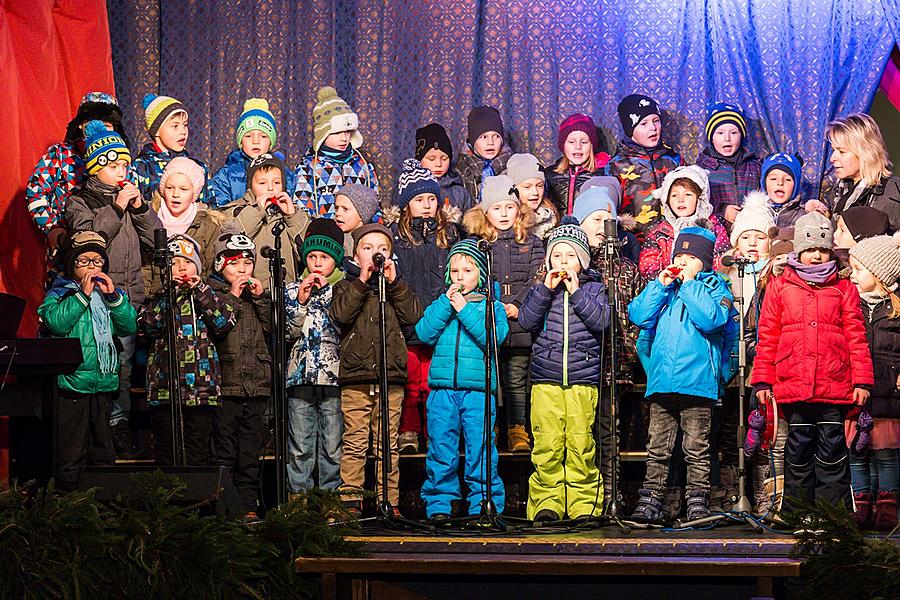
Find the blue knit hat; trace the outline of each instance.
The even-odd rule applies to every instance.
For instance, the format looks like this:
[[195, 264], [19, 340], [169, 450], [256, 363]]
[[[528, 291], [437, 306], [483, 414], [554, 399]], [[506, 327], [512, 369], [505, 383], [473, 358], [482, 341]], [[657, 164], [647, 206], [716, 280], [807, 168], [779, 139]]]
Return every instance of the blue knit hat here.
[[794, 180], [794, 188], [789, 201], [794, 199], [800, 192], [802, 177], [802, 161], [799, 156], [786, 153], [777, 153], [767, 156], [763, 162], [761, 170], [760, 189], [766, 191], [766, 186], [765, 182], [768, 174], [774, 169], [780, 170], [792, 176]]
[[487, 273], [487, 257], [482, 251], [478, 249], [478, 240], [472, 238], [468, 238], [459, 241], [451, 247], [448, 255], [447, 266], [445, 273], [445, 282], [448, 286], [452, 284], [451, 275], [451, 258], [457, 254], [463, 254], [473, 259], [479, 271], [479, 275], [478, 288], [484, 287]]
[[399, 177], [398, 186], [398, 190], [397, 205], [401, 210], [405, 208], [415, 196], [425, 193], [430, 193], [440, 197], [440, 186], [431, 171], [421, 166], [418, 160], [412, 159], [407, 159], [403, 161], [403, 169]]
[[676, 240], [672, 250], [672, 258], [679, 254], [688, 254], [697, 258], [703, 263], [703, 271], [711, 271], [713, 267], [714, 250], [716, 239], [715, 235], [709, 230], [705, 228], [696, 226], [691, 226], [681, 230]]
[[740, 131], [742, 138], [746, 138], [747, 132], [747, 127], [745, 118], [741, 109], [735, 105], [722, 102], [718, 102], [709, 105], [707, 112], [707, 121], [705, 127], [705, 133], [709, 142], [712, 143], [712, 138], [715, 131], [721, 125], [728, 123], [734, 124]]
[[124, 159], [131, 163], [131, 156], [127, 146], [121, 135], [115, 131], [108, 130], [105, 124], [98, 120], [92, 120], [85, 125], [84, 131], [86, 142], [85, 151], [86, 163], [85, 170], [90, 175], [94, 175], [106, 166], [119, 160]]
[[579, 224], [584, 222], [592, 213], [602, 210], [609, 212], [614, 220], [617, 218], [617, 207], [618, 199], [611, 194], [611, 188], [607, 186], [596, 186], [587, 189], [576, 197], [572, 211], [572, 216], [576, 218]]
[[265, 134], [270, 139], [270, 149], [275, 147], [277, 134], [275, 120], [273, 114], [270, 112], [267, 100], [259, 98], [250, 98], [244, 103], [242, 112], [237, 122], [236, 133], [237, 144], [239, 148], [243, 138], [249, 131], [258, 130]]

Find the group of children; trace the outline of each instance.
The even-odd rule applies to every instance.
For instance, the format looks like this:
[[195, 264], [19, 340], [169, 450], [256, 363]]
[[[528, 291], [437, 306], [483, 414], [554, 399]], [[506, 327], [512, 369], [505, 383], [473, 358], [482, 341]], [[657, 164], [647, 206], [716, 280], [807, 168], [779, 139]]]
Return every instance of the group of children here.
[[[362, 153], [358, 117], [332, 88], [324, 87], [313, 111], [313, 144], [293, 171], [275, 149], [278, 129], [265, 99], [248, 99], [235, 129], [237, 146], [214, 175], [187, 153], [188, 111], [176, 98], [147, 95], [144, 121], [151, 140], [132, 162], [115, 98], [95, 92], [86, 96], [63, 141], [42, 158], [28, 186], [28, 208], [49, 241], [52, 283], [39, 314], [50, 335], [81, 338], [85, 361], [77, 373], [59, 377], [63, 422], [58, 444], [60, 486], [71, 490], [85, 461], [110, 462], [128, 414], [127, 383], [137, 335], [150, 339], [146, 386], [157, 460], [172, 463], [169, 378], [178, 378], [187, 463], [228, 466], [250, 516], [255, 516], [259, 492], [259, 458], [271, 385], [269, 264], [256, 253], [279, 242], [283, 252], [288, 336], [289, 490], [345, 489], [345, 510], [360, 515], [367, 452], [381, 456], [379, 366], [386, 365], [391, 464], [387, 482], [375, 477], [395, 509], [399, 502], [397, 454], [425, 448], [427, 480], [421, 491], [428, 516], [436, 521], [480, 510], [490, 469], [494, 505], [502, 512], [506, 494], [497, 473], [497, 444], [533, 457], [526, 514], [537, 521], [599, 516], [609, 499], [613, 449], [607, 391], [612, 381], [631, 387], [646, 372], [649, 410], [647, 473], [633, 517], [655, 521], [667, 514], [667, 491], [679, 487], [676, 444], [682, 441], [687, 519], [705, 516], [735, 492], [738, 308], [746, 319], [754, 401], [746, 453], [767, 441], [766, 423], [782, 432], [772, 449], [782, 460], [752, 460], [756, 510], [775, 509], [763, 484], [782, 475], [785, 494], [849, 502], [851, 470], [857, 510], [865, 524], [896, 523], [898, 416], [892, 326], [899, 310], [900, 251], [888, 233], [900, 217], [900, 194], [877, 128], [865, 114], [838, 120], [828, 130], [839, 183], [824, 201], [800, 199], [802, 161], [795, 155], [778, 152], [760, 160], [746, 148], [748, 123], [738, 106], [712, 104], [705, 129], [708, 146], [691, 166], [663, 142], [663, 113], [654, 99], [634, 93], [617, 107], [624, 135], [614, 156], [601, 151], [597, 125], [586, 114], [571, 115], [559, 125], [559, 161], [545, 168], [532, 154], [513, 154], [505, 143], [502, 115], [492, 107], [475, 107], [469, 114], [465, 150], [456, 157], [447, 130], [435, 122], [416, 130], [415, 158], [403, 162], [394, 198], [381, 202], [375, 169]], [[156, 229], [165, 229], [175, 286], [176, 348], [167, 348], [165, 286], [150, 262]], [[484, 421], [487, 382], [506, 419], [504, 429]], [[381, 356], [379, 293], [384, 280], [387, 355]], [[457, 477], [460, 442], [465, 446], [465, 500]], [[487, 378], [484, 355], [492, 345], [497, 357]], [[618, 338], [610, 345], [605, 332], [615, 318]], [[833, 219], [847, 247], [835, 249]], [[618, 372], [609, 374], [609, 350], [616, 352]], [[616, 240], [605, 239], [609, 221], [616, 223]], [[721, 267], [725, 255], [738, 259], [739, 267]], [[169, 372], [168, 353], [175, 352], [177, 373]]]

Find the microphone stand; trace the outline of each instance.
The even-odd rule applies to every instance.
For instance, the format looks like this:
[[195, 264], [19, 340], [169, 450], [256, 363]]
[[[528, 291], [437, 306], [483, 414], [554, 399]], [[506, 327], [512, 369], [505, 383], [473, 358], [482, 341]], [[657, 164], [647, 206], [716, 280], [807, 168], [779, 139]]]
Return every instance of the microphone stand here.
[[376, 252], [373, 256], [373, 263], [376, 269], [378, 280], [379, 325], [380, 341], [379, 370], [379, 399], [380, 413], [379, 426], [380, 430], [381, 474], [380, 501], [378, 518], [387, 522], [394, 517], [393, 508], [388, 497], [388, 481], [392, 466], [389, 409], [389, 389], [387, 363], [386, 300], [386, 292], [387, 282], [384, 271], [385, 259], [384, 255]]
[[[484, 391], [483, 453], [485, 480], [484, 491], [479, 518], [479, 524], [502, 527], [497, 518], [497, 511], [493, 499], [492, 479], [493, 475], [492, 460], [493, 449], [492, 440], [493, 429], [491, 419], [494, 400], [492, 395], [493, 367], [498, 357], [498, 343], [496, 335], [494, 302], [495, 298], [493, 280], [493, 265], [491, 244], [485, 240], [479, 240], [478, 249], [486, 254], [486, 279], [487, 285], [486, 295], [485, 328], [487, 342], [484, 357], [485, 384]], [[497, 386], [499, 394], [500, 383], [499, 378], [499, 370], [497, 370]]]

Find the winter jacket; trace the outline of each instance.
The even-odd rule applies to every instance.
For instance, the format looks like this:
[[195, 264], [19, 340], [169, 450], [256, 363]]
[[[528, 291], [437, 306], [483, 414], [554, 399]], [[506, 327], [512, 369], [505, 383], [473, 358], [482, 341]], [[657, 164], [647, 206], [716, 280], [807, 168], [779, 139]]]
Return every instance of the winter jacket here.
[[269, 396], [271, 389], [271, 377], [272, 359], [266, 338], [271, 332], [271, 302], [269, 293], [265, 292], [258, 297], [245, 290], [239, 298], [230, 293], [231, 285], [219, 275], [213, 275], [209, 280], [209, 284], [219, 297], [233, 308], [234, 327], [215, 342], [221, 371], [221, 397], [248, 397]]
[[873, 369], [858, 292], [851, 282], [834, 274], [822, 285], [809, 284], [792, 267], [788, 266], [781, 277], [774, 278], [768, 283], [758, 327], [759, 340], [751, 381], [753, 385], [771, 386], [775, 397], [780, 404], [801, 402], [851, 405], [853, 387], [873, 385]]
[[[181, 400], [185, 406], [209, 405], [218, 406], [221, 393], [222, 378], [218, 353], [213, 340], [220, 341], [235, 325], [234, 306], [226, 296], [220, 296], [206, 283], [202, 282], [192, 289], [176, 291], [176, 348]], [[152, 406], [169, 402], [168, 351], [166, 329], [167, 302], [165, 294], [159, 294], [141, 309], [138, 318], [138, 327], [155, 341], [148, 357], [147, 370], [148, 401]]]
[[186, 150], [179, 152], [161, 150], [153, 143], [146, 143], [142, 149], [140, 154], [133, 162], [132, 167], [135, 173], [137, 184], [145, 201], [151, 203], [153, 192], [158, 190], [163, 171], [171, 159], [178, 156], [191, 158], [204, 169], [204, 187], [197, 198], [198, 202], [210, 204], [211, 192], [208, 185], [208, 169], [204, 163], [190, 156]]
[[[603, 283], [606, 288], [608, 301], [612, 304], [611, 294], [610, 290], [614, 288], [616, 293], [616, 314], [612, 316], [616, 318], [617, 336], [615, 345], [617, 362], [617, 384], [622, 385], [633, 385], [635, 378], [635, 366], [637, 362], [636, 343], [638, 331], [628, 317], [628, 306], [643, 286], [635, 263], [622, 254], [621, 258], [614, 259], [612, 273], [607, 271], [607, 259], [603, 247], [594, 252], [591, 265], [594, 270], [601, 274]], [[604, 371], [603, 385], [609, 385], [609, 371]], [[609, 348], [608, 341], [604, 341], [603, 355], [608, 356]]]
[[[436, 242], [437, 223], [435, 219], [412, 218], [411, 231], [414, 242], [410, 242], [400, 237], [397, 223], [390, 224], [393, 234], [393, 250], [397, 258], [398, 273], [411, 289], [418, 299], [421, 306], [425, 309], [444, 292], [449, 249], [459, 238], [459, 230], [452, 222], [447, 229], [448, 237], [448, 248], [440, 248]], [[403, 332], [408, 344], [418, 343], [414, 325], [404, 328]]]
[[554, 165], [545, 169], [547, 196], [551, 199], [560, 215], [571, 214], [575, 198], [579, 195], [582, 185], [592, 177], [605, 175], [610, 156], [606, 152], [595, 153], [595, 171], [590, 171], [580, 167], [571, 167], [564, 173], [560, 173], [556, 170], [564, 158], [558, 159]]
[[[359, 266], [352, 262], [345, 261], [346, 278], [335, 284], [329, 318], [339, 330], [341, 338], [339, 383], [343, 385], [362, 384], [377, 384], [379, 380], [380, 328], [379, 320], [378, 279], [374, 274], [366, 283], [359, 280]], [[390, 384], [404, 385], [407, 381], [407, 355], [406, 342], [401, 332], [401, 326], [414, 326], [422, 314], [421, 305], [409, 286], [399, 277], [386, 286], [385, 327], [386, 336], [388, 380]]]
[[806, 200], [796, 197], [780, 206], [770, 202], [769, 205], [775, 215], [777, 228], [783, 228], [794, 227], [797, 220], [806, 213], [805, 206]]
[[[83, 360], [74, 373], [58, 375], [57, 382], [60, 389], [86, 394], [117, 391], [119, 387], [118, 355], [112, 355], [116, 365], [111, 373], [101, 373], [96, 340], [94, 336], [92, 312], [90, 306], [91, 299], [83, 293], [78, 282], [59, 275], [38, 309], [38, 315], [44, 326], [53, 337], [79, 338]], [[117, 288], [115, 294], [104, 298], [109, 313], [111, 334], [122, 338], [136, 333], [136, 312], [123, 291]]]
[[[531, 287], [544, 261], [545, 253], [544, 245], [536, 236], [529, 234], [523, 244], [518, 244], [515, 240], [514, 227], [508, 230], [499, 232], [498, 240], [491, 246], [493, 275], [495, 279], [500, 285], [501, 294], [500, 299], [504, 304], [513, 304], [520, 307]], [[509, 322], [510, 333], [507, 339], [508, 346], [515, 348], [531, 348], [533, 341], [532, 335], [521, 327], [515, 318]]]
[[136, 209], [129, 206], [123, 211], [114, 202], [120, 188], [104, 184], [95, 177], [88, 177], [84, 185], [73, 193], [66, 204], [66, 219], [70, 232], [89, 230], [106, 234], [108, 241], [109, 275], [117, 287], [124, 289], [130, 301], [136, 306], [140, 306], [145, 298], [144, 281], [142, 271], [142, 251], [148, 256], [153, 251], [154, 230], [163, 226], [155, 213], [145, 201]]
[[[483, 171], [485, 164], [484, 159], [470, 152], [460, 152], [455, 166], [465, 188], [472, 198], [475, 204], [480, 203]], [[489, 162], [496, 176], [505, 171], [512, 153], [505, 145], [498, 155]]]
[[545, 241], [550, 231], [559, 224], [559, 218], [556, 212], [555, 208], [542, 204], [534, 211], [535, 217], [535, 222], [530, 231], [534, 235], [543, 241]]
[[[235, 148], [228, 155], [223, 165], [213, 176], [209, 182], [209, 188], [211, 192], [213, 206], [221, 208], [230, 203], [238, 200], [246, 193], [248, 186], [246, 174], [251, 158], [240, 148]], [[295, 188], [294, 172], [286, 170], [285, 175], [284, 190], [291, 194]]]
[[759, 185], [761, 173], [761, 161], [756, 155], [741, 147], [730, 157], [723, 157], [712, 148], [706, 147], [697, 158], [696, 165], [707, 171], [711, 193], [710, 201], [713, 207], [713, 214], [720, 216], [724, 214], [725, 207], [730, 205], [739, 206], [743, 205], [743, 199], [749, 192], [759, 190]]
[[285, 306], [289, 337], [295, 340], [291, 348], [287, 369], [287, 386], [321, 385], [328, 386], [335, 386], [339, 385], [340, 351], [340, 336], [329, 316], [334, 290], [331, 284], [312, 290], [306, 304], [300, 304], [297, 298], [300, 280], [286, 285], [285, 292]]
[[607, 299], [606, 290], [598, 272], [586, 271], [579, 274], [579, 287], [571, 296], [564, 283], [560, 283], [555, 290], [551, 290], [543, 283], [536, 283], [531, 289], [520, 307], [519, 325], [537, 336], [532, 352], [531, 381], [535, 383], [551, 383], [564, 386], [579, 384], [597, 386], [600, 382], [603, 333], [609, 325], [610, 309]]
[[[306, 212], [309, 217], [315, 218], [320, 217], [333, 218], [335, 197], [336, 192], [345, 185], [352, 183], [368, 186], [378, 192], [379, 185], [374, 165], [367, 161], [359, 150], [354, 149], [346, 162], [339, 162], [320, 152], [316, 154], [311, 147], [300, 162], [294, 172], [293, 179], [295, 181], [294, 198], [299, 209]], [[290, 193], [290, 188], [284, 188]]]
[[[483, 294], [471, 293], [467, 297], [468, 303], [459, 313], [453, 308], [448, 298], [443, 294], [427, 307], [415, 328], [417, 336], [424, 343], [434, 347], [428, 381], [430, 389], [485, 391], [485, 377], [484, 358], [487, 346], [486, 319], [487, 300]], [[507, 318], [501, 302], [494, 300], [494, 319], [497, 344], [502, 344], [508, 332]], [[491, 369], [491, 392], [496, 391], [497, 373]]]
[[463, 213], [471, 208], [475, 207], [475, 201], [464, 185], [461, 176], [455, 170], [450, 169], [447, 173], [438, 179], [441, 191], [440, 201], [442, 206], [452, 206], [458, 209]]
[[626, 139], [621, 142], [617, 153], [609, 162], [608, 173], [620, 180], [623, 192], [623, 199], [618, 213], [628, 213], [636, 216], [640, 214], [645, 203], [658, 210], [658, 202], [651, 198], [650, 193], [661, 185], [666, 174], [682, 164], [681, 156], [664, 143], [654, 149], [648, 149], [635, 143], [630, 139]]
[[[283, 215], [279, 212], [274, 216], [269, 215], [265, 210], [261, 209], [252, 190], [248, 190], [241, 199], [226, 206], [223, 210], [227, 218], [237, 221], [241, 230], [255, 243], [258, 254], [265, 245], [274, 248], [275, 240], [272, 229], [278, 220], [283, 219], [286, 225], [280, 236], [281, 240], [281, 249], [286, 274], [285, 282], [294, 281], [303, 270], [298, 248], [294, 245], [297, 235], [304, 236], [310, 221], [308, 214], [298, 207], [292, 215]], [[269, 261], [259, 255], [254, 267], [253, 276], [261, 281], [266, 289], [270, 289]]]
[[28, 211], [38, 228], [46, 235], [55, 227], [66, 227], [65, 214], [66, 203], [71, 193], [83, 183], [85, 161], [83, 156], [77, 152], [74, 147], [64, 143], [60, 143], [49, 147], [46, 153], [39, 159], [26, 186], [25, 194]]
[[717, 400], [721, 384], [734, 376], [731, 355], [738, 338], [730, 332], [729, 322], [734, 323], [736, 312], [733, 306], [733, 296], [725, 279], [715, 272], [707, 271], [684, 283], [674, 282], [666, 286], [657, 280], [651, 281], [644, 290], [628, 307], [630, 319], [640, 330], [637, 345], [638, 354], [647, 376], [646, 396], [664, 393], [675, 393]]
[[[641, 247], [638, 266], [641, 276], [647, 279], [657, 278], [662, 269], [672, 263], [672, 249], [675, 243], [673, 226], [666, 219], [658, 219], [650, 228]], [[718, 269], [720, 262], [721, 256], [731, 248], [729, 237], [727, 232], [717, 217], [713, 216], [708, 219], [716, 238], [714, 249], [714, 268]]]
[[892, 175], [888, 177], [882, 177], [877, 184], [867, 187], [853, 203], [849, 204], [849, 199], [855, 188], [855, 184], [849, 179], [842, 180], [830, 190], [824, 202], [831, 208], [835, 220], [844, 210], [853, 206], [869, 206], [887, 213], [892, 230], [900, 230], [900, 177]]
[[900, 418], [900, 393], [897, 389], [897, 378], [900, 373], [900, 319], [889, 317], [892, 307], [890, 299], [886, 296], [883, 301], [873, 306], [864, 301], [861, 304], [866, 326], [866, 334], [871, 354], [873, 366], [874, 383], [869, 400], [869, 410], [872, 416], [878, 418]]

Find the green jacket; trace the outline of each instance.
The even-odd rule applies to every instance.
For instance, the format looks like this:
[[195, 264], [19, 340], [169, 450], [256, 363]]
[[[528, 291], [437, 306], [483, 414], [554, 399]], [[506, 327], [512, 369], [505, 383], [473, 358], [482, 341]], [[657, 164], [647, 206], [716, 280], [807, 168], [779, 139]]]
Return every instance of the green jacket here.
[[[78, 338], [81, 343], [83, 362], [74, 373], [58, 375], [58, 384], [61, 389], [87, 394], [118, 391], [119, 387], [118, 360], [114, 372], [101, 374], [92, 322], [89, 297], [84, 294], [76, 282], [59, 275], [38, 309], [38, 314], [47, 330], [55, 337]], [[125, 337], [136, 333], [136, 312], [124, 291], [118, 290], [112, 299], [106, 299], [111, 321], [111, 329], [114, 336]]]

